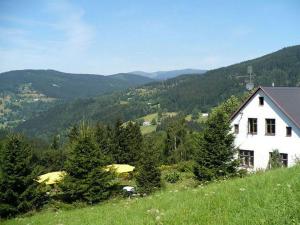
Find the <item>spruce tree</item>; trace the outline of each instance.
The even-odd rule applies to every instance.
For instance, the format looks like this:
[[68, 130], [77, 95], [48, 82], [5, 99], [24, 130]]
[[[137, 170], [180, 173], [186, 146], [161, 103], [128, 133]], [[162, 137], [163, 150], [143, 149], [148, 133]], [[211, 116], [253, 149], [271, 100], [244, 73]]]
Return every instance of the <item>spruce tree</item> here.
[[79, 135], [79, 130], [77, 126], [78, 125], [75, 125], [71, 127], [68, 134], [69, 142], [71, 142], [76, 141]]
[[82, 124], [80, 128], [78, 138], [74, 141], [70, 143], [70, 154], [67, 160], [65, 168], [67, 173], [68, 174], [60, 185], [63, 192], [62, 199], [67, 202], [82, 201], [92, 203], [98, 202], [109, 197], [110, 190], [113, 177], [109, 171], [105, 171], [105, 167], [107, 164], [106, 157], [104, 157], [103, 153], [97, 146], [94, 133], [92, 128], [84, 124]]
[[199, 180], [211, 180], [217, 178], [221, 176], [229, 176], [235, 174], [238, 163], [237, 160], [234, 160], [234, 155], [236, 152], [234, 145], [234, 136], [231, 132], [230, 124], [227, 116], [222, 110], [216, 109], [212, 114], [206, 123], [206, 126], [200, 138], [199, 143], [199, 150], [196, 155], [196, 161], [197, 163], [194, 169], [195, 174]]
[[141, 193], [145, 193], [147, 194], [161, 187], [161, 173], [158, 167], [158, 158], [157, 158], [155, 153], [154, 152], [153, 146], [150, 142], [149, 145], [145, 146], [142, 152], [141, 157], [139, 163], [137, 167], [137, 171], [135, 177], [138, 188], [138, 192]]
[[95, 131], [95, 138], [99, 149], [107, 159], [108, 162], [112, 163], [113, 161], [113, 151], [112, 153], [113, 147], [112, 132], [110, 127], [109, 126], [105, 126], [101, 124], [98, 123], [96, 126]]
[[51, 149], [56, 150], [58, 150], [60, 146], [59, 145], [59, 136], [57, 135], [56, 134], [53, 138], [50, 148], [51, 146]]
[[123, 125], [122, 121], [118, 119], [115, 124], [113, 132], [113, 142], [112, 155], [114, 162], [119, 163], [124, 163], [126, 159], [125, 160], [126, 156], [124, 155], [125, 141], [125, 134]]
[[125, 143], [127, 143], [123, 146], [124, 148], [122, 150], [125, 155], [124, 160], [125, 163], [130, 163], [128, 164], [136, 165], [140, 158], [143, 142], [143, 137], [140, 130], [140, 126], [136, 123], [132, 123], [131, 120], [126, 127], [125, 130]]
[[32, 148], [24, 139], [21, 135], [13, 134], [8, 137], [6, 142], [2, 148], [2, 155], [0, 167], [1, 172], [0, 187], [0, 217], [7, 217], [15, 215], [19, 213], [23, 213], [32, 209], [41, 207], [47, 200], [47, 198], [41, 188], [35, 180], [37, 175], [32, 167], [33, 163], [32, 158]]

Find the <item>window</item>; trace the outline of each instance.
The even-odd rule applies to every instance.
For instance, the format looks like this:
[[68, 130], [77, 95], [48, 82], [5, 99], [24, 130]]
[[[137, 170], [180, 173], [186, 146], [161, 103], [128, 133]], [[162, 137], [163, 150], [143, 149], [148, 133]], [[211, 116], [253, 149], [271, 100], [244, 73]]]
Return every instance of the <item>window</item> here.
[[266, 135], [275, 135], [275, 119], [266, 119]]
[[289, 166], [288, 165], [288, 154], [282, 153], [280, 153], [282, 166], [285, 167]]
[[257, 134], [257, 118], [248, 118], [248, 133], [251, 134]]
[[246, 150], [241, 150], [239, 151], [240, 165], [242, 167], [253, 167], [254, 165], [254, 151]]
[[288, 137], [292, 136], [292, 127], [286, 127], [286, 136]]
[[240, 125], [236, 124], [234, 126], [234, 133], [237, 134], [239, 133], [239, 126]]
[[259, 105], [262, 106], [264, 105], [264, 97], [259, 97]]

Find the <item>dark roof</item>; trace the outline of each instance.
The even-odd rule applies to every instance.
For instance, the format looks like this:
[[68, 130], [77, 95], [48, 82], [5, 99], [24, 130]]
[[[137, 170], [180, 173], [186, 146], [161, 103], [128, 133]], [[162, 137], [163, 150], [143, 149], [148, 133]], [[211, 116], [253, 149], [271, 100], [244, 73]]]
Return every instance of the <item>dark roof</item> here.
[[237, 114], [255, 95], [259, 90], [262, 90], [282, 111], [284, 113], [300, 128], [300, 88], [298, 87], [259, 87], [241, 106], [231, 117], [232, 120]]

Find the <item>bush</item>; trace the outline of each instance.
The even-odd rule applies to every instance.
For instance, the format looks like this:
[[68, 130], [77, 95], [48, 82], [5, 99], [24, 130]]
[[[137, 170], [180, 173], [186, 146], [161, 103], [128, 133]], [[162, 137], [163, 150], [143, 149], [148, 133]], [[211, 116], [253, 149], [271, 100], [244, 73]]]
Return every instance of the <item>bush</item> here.
[[171, 183], [175, 183], [180, 180], [180, 174], [174, 171], [174, 172], [166, 174], [165, 177], [164, 177], [167, 182]]
[[269, 169], [274, 169], [282, 167], [281, 158], [279, 151], [276, 149], [272, 151], [271, 156], [269, 162]]
[[247, 169], [241, 169], [237, 171], [237, 176], [241, 177], [242, 178], [247, 176], [248, 174], [248, 173]]
[[198, 180], [203, 181], [210, 181], [214, 180], [216, 175], [215, 176], [215, 171], [212, 169], [207, 168], [199, 165], [195, 165], [194, 168], [194, 173]]
[[180, 172], [193, 172], [193, 170], [195, 163], [194, 161], [181, 161], [183, 162], [179, 162], [177, 165], [177, 170]]

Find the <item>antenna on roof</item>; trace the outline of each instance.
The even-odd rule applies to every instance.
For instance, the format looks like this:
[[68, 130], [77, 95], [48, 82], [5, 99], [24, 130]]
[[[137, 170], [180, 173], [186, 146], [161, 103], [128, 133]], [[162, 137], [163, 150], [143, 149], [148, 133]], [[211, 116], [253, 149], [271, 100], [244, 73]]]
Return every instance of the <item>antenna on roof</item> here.
[[246, 88], [249, 92], [250, 91], [254, 88], [254, 84], [252, 80], [252, 77], [256, 75], [253, 74], [253, 69], [251, 65], [250, 64], [247, 68], [247, 73], [249, 76], [249, 81], [246, 81]]

